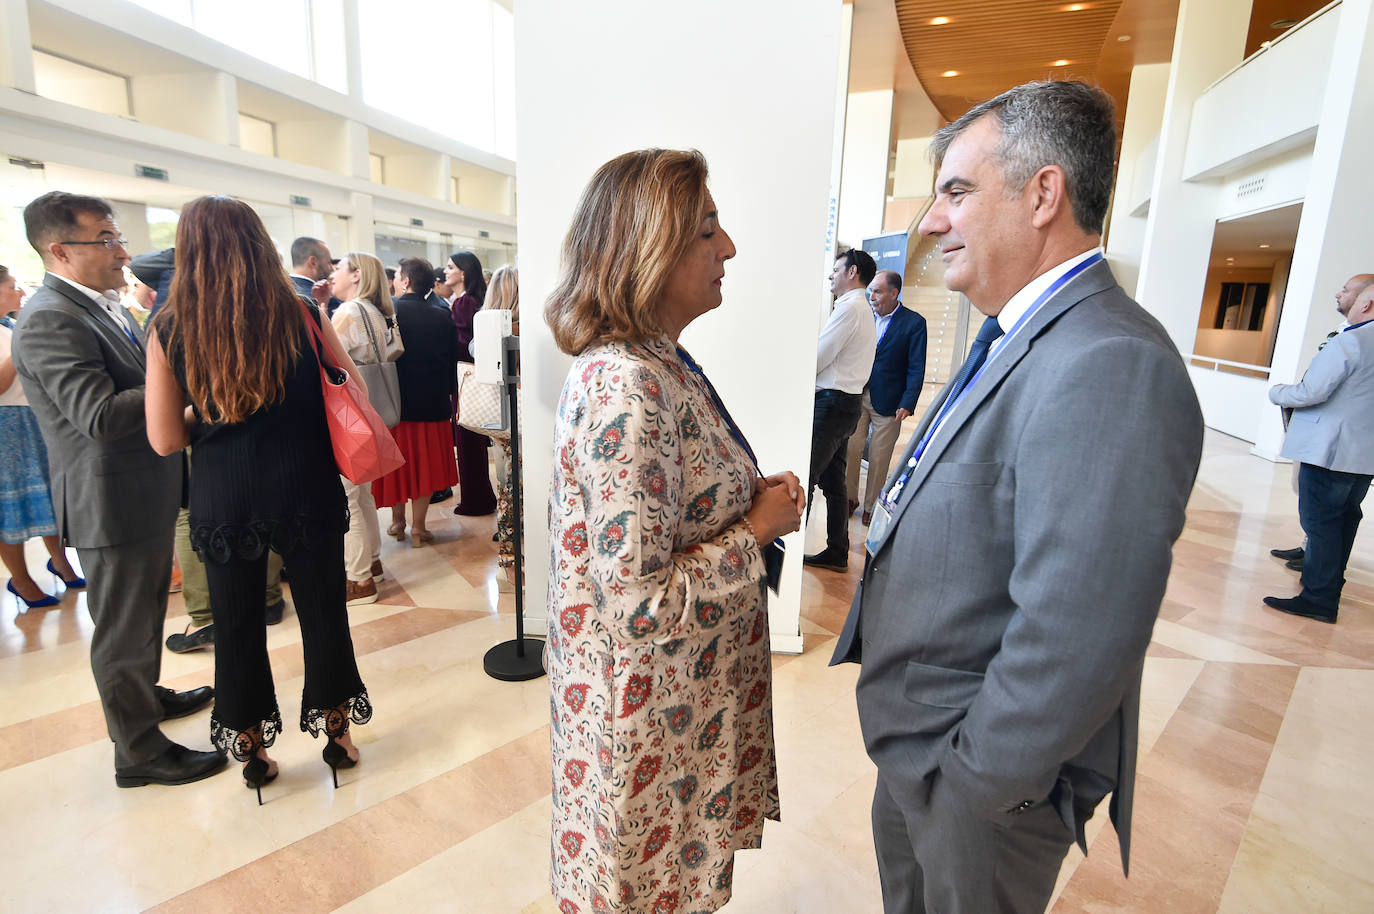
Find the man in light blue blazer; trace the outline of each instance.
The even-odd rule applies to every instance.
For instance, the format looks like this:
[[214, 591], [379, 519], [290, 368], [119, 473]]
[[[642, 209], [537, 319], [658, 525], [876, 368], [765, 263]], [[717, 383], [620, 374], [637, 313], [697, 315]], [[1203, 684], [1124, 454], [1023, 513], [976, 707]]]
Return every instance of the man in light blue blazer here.
[[1298, 478], [1299, 518], [1307, 539], [1299, 594], [1291, 598], [1265, 597], [1263, 603], [1277, 610], [1327, 623], [1336, 622], [1345, 570], [1362, 515], [1361, 504], [1374, 478], [1374, 287], [1368, 287], [1357, 298], [1346, 315], [1350, 325], [1319, 350], [1299, 383], [1273, 386], [1269, 392], [1271, 402], [1293, 410], [1281, 455], [1300, 464]]
[[1080, 82], [1027, 83], [983, 104], [938, 133], [931, 147], [938, 169], [937, 196], [919, 229], [940, 243], [948, 284], [987, 316], [964, 366], [931, 406], [874, 510], [862, 580], [832, 662], [861, 661], [857, 698], [865, 745], [879, 772], [871, 811], [886, 914], [1040, 914], [1048, 904], [1063, 858], [1075, 840], [1086, 850], [1084, 824], [1107, 794], [1125, 867], [1129, 851], [1142, 669], [1202, 449], [1202, 416], [1188, 373], [1165, 329], [1119, 288], [1101, 254], [1100, 237], [1111, 190], [1115, 144], [1113, 105], [1106, 94]]

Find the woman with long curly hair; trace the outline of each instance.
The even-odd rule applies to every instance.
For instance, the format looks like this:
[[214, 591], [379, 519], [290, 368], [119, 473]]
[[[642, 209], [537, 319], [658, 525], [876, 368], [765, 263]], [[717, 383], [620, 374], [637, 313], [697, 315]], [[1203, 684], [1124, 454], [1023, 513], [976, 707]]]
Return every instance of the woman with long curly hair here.
[[185, 206], [177, 228], [175, 273], [168, 300], [153, 321], [149, 342], [145, 409], [150, 443], [163, 456], [192, 444], [190, 515], [192, 545], [205, 563], [216, 632], [215, 707], [211, 722], [212, 741], [243, 763], [247, 786], [259, 788], [277, 776], [277, 765], [267, 754], [282, 726], [267, 653], [264, 598], [268, 549], [279, 552], [289, 573], [306, 659], [300, 730], [328, 738], [322, 755], [331, 768], [352, 767], [359, 759], [348, 726], [370, 720], [371, 707], [356, 664], [348, 623], [342, 567], [347, 508], [331, 448], [320, 382], [320, 366], [309, 320], [318, 324], [327, 345], [322, 358], [356, 377], [356, 369], [329, 323], [296, 295], [260, 218], [247, 204], [227, 196], [201, 197]]

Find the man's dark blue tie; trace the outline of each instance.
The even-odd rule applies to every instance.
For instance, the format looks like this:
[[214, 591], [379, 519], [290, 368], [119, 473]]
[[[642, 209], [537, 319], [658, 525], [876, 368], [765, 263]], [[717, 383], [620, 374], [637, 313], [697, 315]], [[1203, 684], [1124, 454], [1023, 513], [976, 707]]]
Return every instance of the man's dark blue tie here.
[[991, 344], [1003, 335], [1003, 331], [996, 317], [988, 317], [980, 329], [966, 359], [951, 384], [950, 392], [945, 402], [951, 405], [955, 402], [969, 381], [986, 360]]

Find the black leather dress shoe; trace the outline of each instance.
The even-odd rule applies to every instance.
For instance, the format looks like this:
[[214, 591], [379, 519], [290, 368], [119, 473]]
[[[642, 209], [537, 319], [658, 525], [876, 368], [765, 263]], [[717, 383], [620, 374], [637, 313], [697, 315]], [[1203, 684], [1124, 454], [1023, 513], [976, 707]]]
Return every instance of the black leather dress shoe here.
[[145, 786], [149, 784], [174, 785], [190, 783], [211, 776], [226, 766], [228, 760], [224, 754], [214, 751], [198, 751], [173, 743], [158, 756], [145, 763], [116, 769], [116, 785], [122, 788]]
[[1275, 557], [1288, 561], [1302, 561], [1305, 557], [1305, 550], [1302, 546], [1288, 549], [1271, 549], [1270, 554]]
[[174, 633], [167, 638], [165, 643], [168, 650], [177, 653], [184, 653], [204, 649], [214, 644], [214, 625], [212, 623], [190, 633]]
[[274, 625], [280, 623], [283, 618], [285, 607], [284, 599], [265, 607], [266, 625]]
[[178, 692], [158, 686], [154, 686], [163, 709], [163, 721], [183, 717], [196, 712], [210, 703], [215, 695], [212, 687], [205, 686], [182, 692]]
[[1305, 562], [1301, 559], [1290, 560], [1285, 562], [1285, 567], [1291, 570], [1300, 572], [1303, 571]]
[[1292, 598], [1263, 597], [1264, 604], [1282, 612], [1298, 616], [1309, 618], [1329, 624], [1335, 624], [1337, 617], [1336, 612], [1326, 610], [1307, 600], [1300, 595]]
[[451, 486], [446, 488], [433, 492], [430, 499], [431, 504], [439, 503], [452, 497], [454, 493]]
[[809, 566], [823, 568], [830, 570], [842, 572], [847, 571], [848, 563], [848, 556], [847, 552], [827, 548], [821, 552], [803, 557], [803, 564]]

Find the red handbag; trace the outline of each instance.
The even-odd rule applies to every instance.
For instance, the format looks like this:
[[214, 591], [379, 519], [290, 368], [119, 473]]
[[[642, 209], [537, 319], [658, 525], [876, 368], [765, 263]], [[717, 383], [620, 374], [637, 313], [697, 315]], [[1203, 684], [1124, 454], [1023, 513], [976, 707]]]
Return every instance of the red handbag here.
[[333, 451], [340, 473], [352, 482], [359, 485], [369, 483], [401, 467], [406, 462], [389, 430], [358, 385], [344, 370], [327, 364], [323, 356], [327, 345], [314, 315], [302, 301], [306, 324], [313, 335], [320, 372], [325, 411]]

